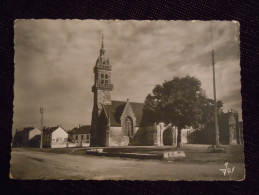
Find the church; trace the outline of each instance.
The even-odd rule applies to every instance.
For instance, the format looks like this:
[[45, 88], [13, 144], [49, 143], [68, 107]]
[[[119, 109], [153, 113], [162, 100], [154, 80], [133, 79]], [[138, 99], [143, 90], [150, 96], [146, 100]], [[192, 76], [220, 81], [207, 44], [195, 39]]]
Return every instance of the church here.
[[[144, 103], [130, 102], [130, 100], [122, 101], [112, 101], [111, 94], [114, 88], [111, 79], [112, 65], [109, 59], [105, 55], [105, 51], [103, 41], [103, 37], [99, 56], [93, 69], [94, 75], [94, 83], [92, 90], [94, 97], [90, 135], [90, 147], [131, 146], [177, 146], [177, 129], [174, 127], [160, 123], [159, 124], [150, 122], [146, 123], [147, 116], [143, 114]], [[241, 144], [241, 135], [239, 132], [235, 137], [235, 131], [240, 132], [236, 128], [238, 120], [238, 114], [236, 113], [237, 118], [233, 124], [234, 128], [229, 128], [230, 124], [223, 121], [230, 121], [230, 115], [219, 121], [219, 133], [222, 144]], [[189, 129], [182, 129], [181, 138], [181, 144], [191, 143], [195, 143], [194, 134], [200, 133], [191, 128]], [[210, 142], [206, 144], [213, 144], [214, 141], [213, 131], [208, 131], [209, 135], [204, 136], [202, 141], [202, 136], [198, 136], [196, 143], [202, 143], [206, 140]], [[207, 138], [209, 137], [213, 138], [210, 140]]]
[[111, 99], [111, 94], [114, 88], [111, 79], [112, 65], [109, 60], [105, 55], [105, 51], [103, 41], [103, 37], [99, 56], [93, 69], [94, 75], [94, 84], [91, 91], [94, 93], [94, 102], [92, 114], [90, 146], [95, 147], [125, 146], [132, 146], [137, 145], [148, 146], [152, 145], [155, 146], [159, 146], [176, 144], [177, 131], [172, 127], [161, 124], [151, 124], [147, 126], [142, 124], [143, 112], [144, 103], [130, 102], [128, 98], [126, 101], [115, 101]]

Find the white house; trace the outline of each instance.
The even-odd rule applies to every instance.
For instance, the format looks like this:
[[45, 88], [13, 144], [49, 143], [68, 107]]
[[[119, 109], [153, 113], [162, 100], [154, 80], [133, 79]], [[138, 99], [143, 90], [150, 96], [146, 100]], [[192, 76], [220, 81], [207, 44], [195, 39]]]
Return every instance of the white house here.
[[68, 133], [60, 126], [56, 126], [58, 127], [44, 127], [43, 132], [43, 147], [48, 148], [60, 148], [67, 147], [68, 139]]
[[39, 128], [35, 127], [27, 127], [23, 129], [22, 144], [25, 147], [38, 147], [40, 146], [40, 142], [41, 130]]
[[79, 126], [71, 130], [72, 131], [71, 133], [73, 137], [73, 139], [75, 142], [76, 146], [81, 147], [85, 146], [89, 146], [90, 144], [90, 133], [91, 125], [86, 125], [80, 126], [79, 124]]

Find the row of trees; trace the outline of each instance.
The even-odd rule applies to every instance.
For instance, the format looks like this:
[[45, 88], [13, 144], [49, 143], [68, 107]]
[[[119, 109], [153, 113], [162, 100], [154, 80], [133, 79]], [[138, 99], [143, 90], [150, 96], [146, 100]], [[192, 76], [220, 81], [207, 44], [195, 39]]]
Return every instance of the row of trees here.
[[[177, 143], [177, 147], [181, 147], [181, 130], [186, 127], [192, 127], [196, 129], [200, 129], [204, 127], [208, 122], [214, 121], [214, 100], [207, 98], [205, 91], [201, 88], [201, 84], [200, 80], [194, 77], [187, 76], [182, 78], [176, 77], [169, 81], [165, 81], [162, 85], [156, 85], [154, 89], [152, 94], [148, 94], [146, 98], [143, 112], [143, 124], [147, 125], [156, 122], [163, 122], [166, 124], [170, 124], [178, 128], [178, 132]], [[218, 101], [217, 104], [219, 110], [223, 105], [222, 101]]]

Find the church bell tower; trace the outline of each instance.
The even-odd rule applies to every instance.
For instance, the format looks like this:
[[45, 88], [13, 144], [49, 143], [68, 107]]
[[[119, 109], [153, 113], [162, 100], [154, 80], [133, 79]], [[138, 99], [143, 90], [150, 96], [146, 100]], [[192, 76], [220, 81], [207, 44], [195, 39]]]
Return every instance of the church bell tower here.
[[109, 58], [106, 58], [103, 40], [103, 35], [102, 37], [102, 43], [99, 56], [97, 59], [94, 69], [94, 84], [92, 88], [92, 92], [94, 93], [94, 103], [98, 108], [98, 115], [99, 115], [102, 109], [102, 105], [110, 105], [111, 103], [111, 92], [113, 89], [113, 84], [111, 84], [111, 72], [112, 66], [110, 63]]
[[91, 131], [90, 145], [91, 147], [100, 146], [105, 146], [104, 142], [105, 138], [106, 132], [101, 126], [100, 128], [100, 123], [104, 123], [105, 122], [101, 120], [103, 119], [99, 119], [103, 108], [103, 105], [111, 105], [111, 92], [113, 89], [113, 84], [111, 84], [111, 74], [112, 66], [110, 63], [109, 58], [106, 58], [103, 40], [103, 35], [102, 37], [102, 42], [100, 51], [100, 55], [98, 57], [95, 66], [93, 70], [94, 74], [94, 84], [92, 87], [92, 91], [94, 94], [94, 102], [92, 114]]

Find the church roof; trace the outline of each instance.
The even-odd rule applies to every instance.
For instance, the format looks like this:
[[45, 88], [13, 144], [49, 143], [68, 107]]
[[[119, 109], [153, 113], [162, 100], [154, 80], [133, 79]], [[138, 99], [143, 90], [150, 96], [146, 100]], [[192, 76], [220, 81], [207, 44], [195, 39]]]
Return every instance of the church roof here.
[[[111, 105], [104, 105], [106, 111], [108, 116], [110, 116], [110, 126], [121, 126], [121, 122], [120, 118], [124, 110], [127, 101], [116, 101], [112, 100], [111, 103]], [[140, 123], [142, 119], [143, 111], [144, 104], [142, 103], [133, 102], [129, 102], [132, 109], [136, 118], [136, 126], [140, 126]]]

